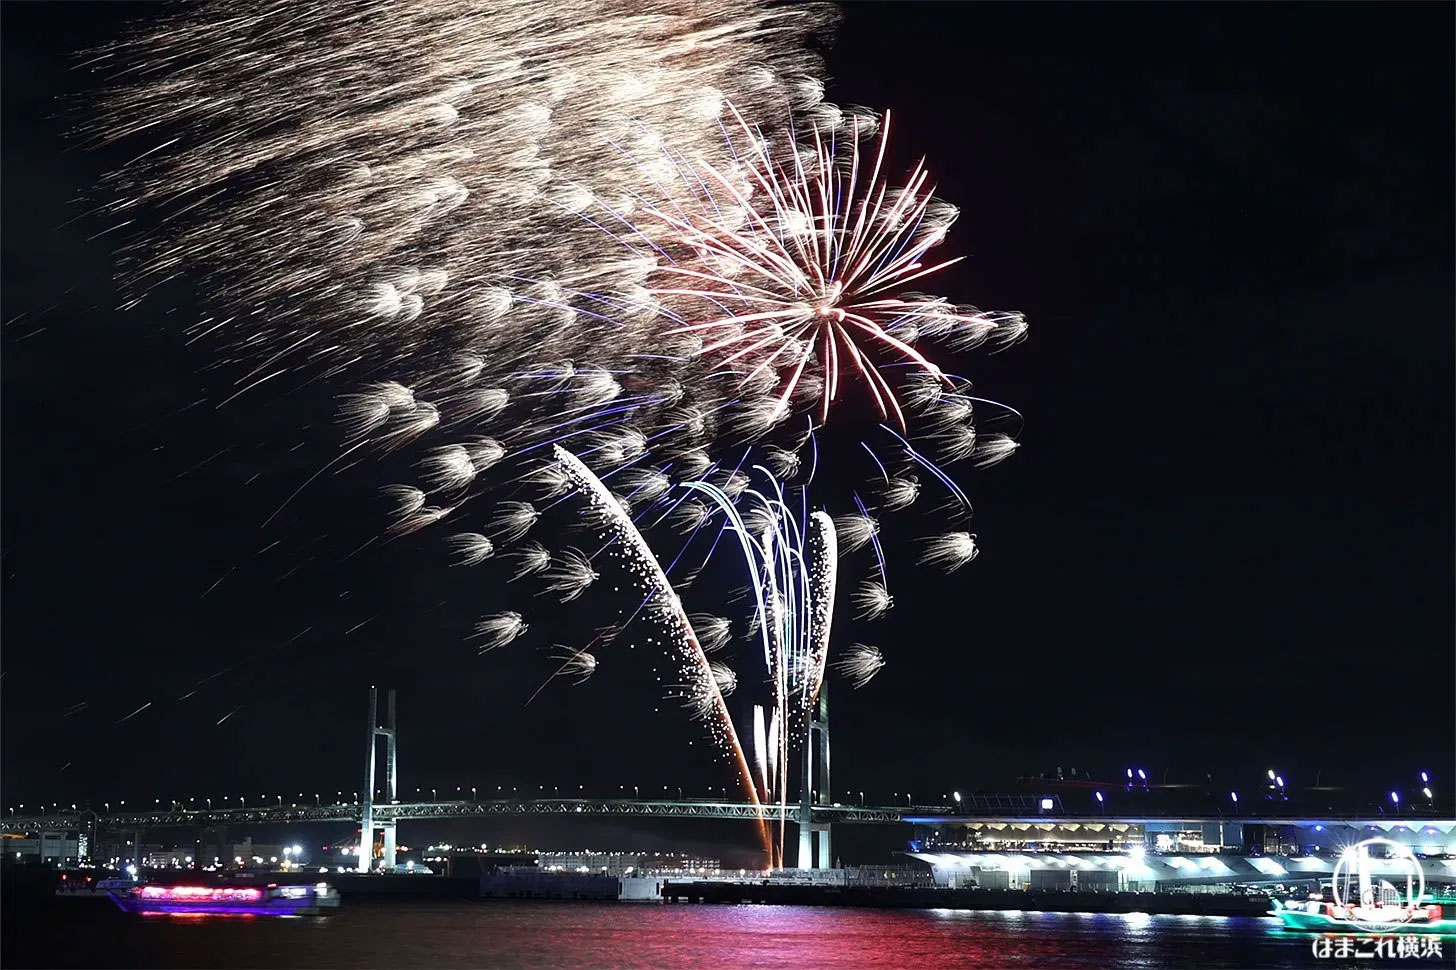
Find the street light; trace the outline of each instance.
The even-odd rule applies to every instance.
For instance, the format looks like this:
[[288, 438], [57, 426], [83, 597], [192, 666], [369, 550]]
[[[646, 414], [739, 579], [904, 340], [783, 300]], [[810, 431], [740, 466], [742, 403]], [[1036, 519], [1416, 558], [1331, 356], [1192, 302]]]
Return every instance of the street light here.
[[962, 801], [962, 797], [959, 791], [954, 791], [953, 793], [954, 801], [958, 807]]

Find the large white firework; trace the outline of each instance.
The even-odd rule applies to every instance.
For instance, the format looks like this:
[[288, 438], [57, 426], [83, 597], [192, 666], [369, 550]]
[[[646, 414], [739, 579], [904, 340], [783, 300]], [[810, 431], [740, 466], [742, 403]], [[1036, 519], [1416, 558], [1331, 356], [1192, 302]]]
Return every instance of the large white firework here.
[[[117, 82], [89, 136], [134, 145], [133, 160], [107, 179], [105, 211], [118, 225], [160, 225], [127, 248], [126, 279], [134, 301], [185, 274], [206, 307], [193, 329], [239, 377], [229, 396], [322, 377], [340, 389], [341, 452], [298, 488], [360, 453], [416, 450], [417, 485], [390, 486], [395, 536], [474, 514], [450, 542], [458, 564], [507, 559], [511, 581], [531, 578], [570, 601], [597, 581], [599, 553], [549, 552], [532, 529], [573, 488], [589, 496], [589, 521], [645, 583], [649, 615], [668, 630], [679, 691], [738, 762], [748, 792], [786, 798], [789, 750], [823, 683], [839, 553], [871, 546], [879, 572], [855, 597], [862, 615], [878, 616], [892, 603], [879, 530], [931, 488], [964, 520], [970, 500], [943, 464], [985, 467], [1013, 454], [1021, 416], [974, 393], [947, 356], [984, 344], [1010, 346], [1027, 332], [1020, 313], [985, 312], [918, 291], [957, 257], [935, 258], [957, 211], [934, 196], [924, 164], [902, 173], [889, 162], [890, 117], [825, 103], [821, 66], [806, 41], [835, 19], [827, 6], [735, 0], [350, 0], [303, 7], [284, 0], [210, 0], [101, 53], [91, 62]], [[772, 703], [755, 715], [756, 784], [722, 698], [740, 682], [734, 670], [705, 656], [729, 644], [729, 622], [689, 620], [641, 533], [660, 523], [692, 538], [729, 523], [745, 552]], [[878, 412], [856, 449], [877, 505], [791, 514], [781, 482], [810, 486], [819, 467], [820, 427], [838, 418], [851, 387]], [[954, 570], [978, 554], [973, 535], [949, 530], [927, 541], [922, 561]], [[506, 611], [477, 625], [483, 652], [524, 635], [524, 618]], [[603, 647], [558, 655], [573, 681], [591, 676]], [[856, 646], [841, 669], [861, 686], [883, 660]], [[753, 488], [760, 470], [773, 487]]]
[[[117, 85], [89, 134], [136, 144], [135, 158], [109, 178], [107, 211], [133, 225], [144, 208], [161, 212], [163, 229], [136, 239], [126, 277], [138, 298], [181, 273], [196, 278], [208, 312], [195, 328], [242, 366], [239, 390], [316, 376], [378, 375], [345, 396], [340, 414], [352, 448], [398, 448], [429, 435], [430, 449], [419, 462], [422, 488], [441, 497], [406, 514], [394, 531], [404, 533], [457, 514], [467, 494], [500, 484], [486, 472], [504, 464], [508, 482], [549, 465], [551, 443], [563, 443], [598, 473], [638, 461], [617, 493], [635, 508], [753, 448], [780, 478], [817, 465], [809, 430], [856, 381], [894, 430], [925, 423], [921, 453], [897, 436], [879, 445], [897, 465], [972, 455], [982, 465], [1010, 453], [1004, 444], [978, 450], [963, 385], [919, 347], [930, 340], [952, 349], [1023, 336], [1023, 317], [968, 308], [911, 289], [954, 259], [931, 260], [956, 211], [934, 197], [923, 165], [893, 184], [887, 152], [890, 119], [827, 104], [807, 38], [834, 21], [830, 7], [735, 0], [446, 0], [357, 0], [300, 9], [282, 0], [212, 0], [98, 54], [92, 64], [113, 72]], [[482, 531], [498, 544], [516, 541], [529, 522], [517, 516]], [[903, 487], [885, 496], [888, 509], [914, 498]], [[674, 520], [692, 529], [692, 505]]]

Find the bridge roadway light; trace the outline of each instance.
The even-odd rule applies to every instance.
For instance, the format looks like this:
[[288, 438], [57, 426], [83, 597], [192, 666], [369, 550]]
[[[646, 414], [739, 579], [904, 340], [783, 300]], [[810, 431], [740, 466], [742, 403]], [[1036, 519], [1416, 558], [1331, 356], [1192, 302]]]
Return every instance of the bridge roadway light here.
[[962, 801], [962, 797], [959, 791], [953, 791], [953, 795], [955, 803], [959, 806]]

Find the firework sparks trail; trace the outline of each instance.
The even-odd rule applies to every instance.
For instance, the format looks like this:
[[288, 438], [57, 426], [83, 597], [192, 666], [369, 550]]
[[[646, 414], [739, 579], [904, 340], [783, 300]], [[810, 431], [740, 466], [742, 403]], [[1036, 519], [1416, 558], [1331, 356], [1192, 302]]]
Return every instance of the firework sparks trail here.
[[966, 532], [952, 532], [927, 539], [920, 562], [940, 567], [948, 572], [956, 570], [975, 559], [979, 554], [974, 535]]
[[[572, 483], [585, 497], [594, 510], [603, 516], [617, 539], [617, 547], [625, 564], [647, 588], [647, 592], [669, 606], [674, 650], [683, 682], [710, 696], [711, 717], [706, 719], [714, 740], [732, 756], [738, 768], [743, 790], [755, 805], [760, 805], [755, 784], [712, 665], [702, 648], [681, 603], [646, 541], [600, 479], [579, 458], [557, 445], [553, 451]], [[766, 853], [774, 858], [765, 817], [760, 815], [760, 833]]]
[[788, 799], [789, 745], [798, 739], [798, 728], [817, 703], [828, 657], [838, 563], [837, 525], [827, 513], [816, 509], [803, 524], [785, 501], [782, 486], [767, 467], [756, 466], [770, 481], [769, 493], [747, 487], [742, 494], [747, 514], [721, 489], [707, 482], [685, 482], [686, 488], [706, 494], [727, 517], [726, 529], [735, 533], [751, 578], [750, 587], [756, 607], [753, 624], [762, 642], [765, 673], [773, 691], [773, 717], [767, 737], [759, 738], [759, 723], [755, 722], [755, 743], [762, 741], [770, 747], [766, 755], [761, 748], [754, 751], [767, 796], [776, 797], [780, 822], [778, 850], [781, 858]]

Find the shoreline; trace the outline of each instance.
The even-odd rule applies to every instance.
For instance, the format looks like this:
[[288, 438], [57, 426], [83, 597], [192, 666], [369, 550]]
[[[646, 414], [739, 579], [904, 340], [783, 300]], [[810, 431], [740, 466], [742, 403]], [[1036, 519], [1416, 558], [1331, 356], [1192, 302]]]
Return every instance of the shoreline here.
[[1269, 897], [1218, 893], [1149, 893], [925, 888], [853, 887], [762, 883], [758, 884], [696, 881], [668, 882], [662, 886], [664, 903], [796, 905], [884, 909], [907, 908], [1073, 913], [1267, 917], [1272, 907]]

